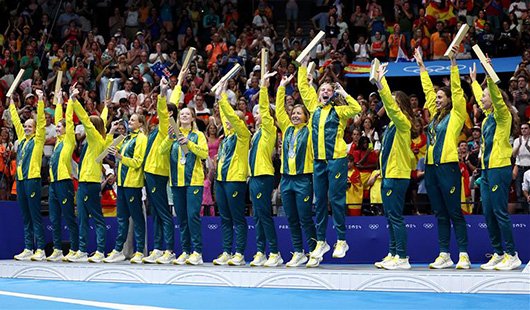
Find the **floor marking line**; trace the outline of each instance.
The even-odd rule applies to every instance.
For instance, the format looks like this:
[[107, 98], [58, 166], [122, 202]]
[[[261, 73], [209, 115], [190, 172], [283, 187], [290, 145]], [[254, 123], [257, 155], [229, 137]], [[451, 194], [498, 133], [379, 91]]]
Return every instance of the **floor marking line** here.
[[86, 300], [55, 297], [47, 296], [13, 292], [5, 291], [0, 291], [0, 295], [31, 299], [50, 301], [74, 304], [104, 308], [122, 310], [163, 310], [176, 309], [174, 308], [169, 308], [141, 305], [124, 304], [116, 303], [102, 302]]

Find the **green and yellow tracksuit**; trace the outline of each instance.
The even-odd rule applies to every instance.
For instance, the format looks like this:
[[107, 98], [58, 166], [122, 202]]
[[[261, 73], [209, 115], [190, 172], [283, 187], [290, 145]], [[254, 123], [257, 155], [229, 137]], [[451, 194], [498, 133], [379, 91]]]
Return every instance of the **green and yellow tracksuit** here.
[[16, 162], [16, 175], [17, 201], [22, 211], [24, 226], [24, 233], [25, 249], [34, 250], [34, 239], [36, 244], [36, 249], [44, 249], [45, 245], [45, 240], [43, 232], [42, 219], [40, 211], [41, 207], [41, 168], [44, 144], [45, 142], [45, 127], [44, 102], [39, 99], [37, 107], [37, 119], [35, 123], [35, 134], [30, 135], [26, 135], [16, 108], [14, 104], [9, 104], [9, 109], [19, 144], [18, 143]]
[[[512, 116], [497, 85], [488, 76], [487, 85], [491, 97], [493, 109], [485, 110], [485, 118], [482, 125], [482, 161], [481, 194], [484, 213], [491, 243], [496, 253], [500, 255], [504, 255], [503, 240], [506, 246], [506, 254], [515, 255], [516, 251], [513, 235], [511, 218], [508, 212], [508, 204], [509, 190], [512, 178], [511, 158], [512, 154], [512, 148], [509, 140], [511, 131]], [[482, 108], [482, 90], [479, 84], [474, 80], [472, 87], [476, 100]]]
[[[75, 149], [76, 145], [75, 133], [73, 119], [73, 102], [69, 100], [66, 110], [66, 114], [65, 121], [66, 125], [64, 134], [57, 137], [57, 140], [50, 161], [49, 173], [51, 182], [49, 188], [49, 213], [50, 219], [53, 229], [53, 238], [54, 248], [62, 251], [61, 224], [61, 214], [63, 214], [69, 231], [70, 239], [70, 249], [76, 252], [79, 248], [79, 228], [76, 221], [74, 205], [74, 188], [71, 175], [72, 171], [71, 163], [72, 161], [72, 155]], [[55, 112], [55, 125], [58, 125], [63, 119], [63, 109], [62, 104], [57, 104]]]
[[361, 111], [361, 107], [356, 100], [348, 95], [345, 99], [348, 105], [335, 107], [334, 102], [319, 103], [316, 91], [309, 84], [307, 80], [307, 69], [304, 65], [298, 69], [298, 86], [304, 103], [312, 115], [311, 121], [312, 131], [312, 143], [314, 154], [314, 170], [313, 179], [315, 198], [317, 241], [325, 241], [328, 217], [327, 205], [329, 200], [332, 210], [334, 226], [337, 233], [337, 240], [345, 240], [345, 220], [347, 180], [348, 171], [347, 164], [347, 145], [344, 139], [344, 129], [347, 125], [347, 121]]
[[145, 247], [145, 219], [142, 207], [142, 188], [144, 185], [143, 162], [147, 146], [147, 137], [142, 131], [137, 130], [128, 134], [119, 148], [122, 158], [117, 161], [118, 165], [117, 174], [117, 213], [118, 233], [115, 246], [115, 251], [122, 251], [124, 242], [126, 241], [129, 227], [129, 218], [132, 217], [134, 226], [134, 232], [137, 252], [143, 252]]
[[192, 250], [202, 254], [202, 240], [200, 210], [203, 196], [204, 178], [204, 170], [202, 165], [202, 161], [208, 158], [208, 147], [205, 135], [196, 129], [182, 128], [181, 126], [180, 133], [188, 138], [188, 152], [185, 154], [176, 137], [166, 137], [160, 147], [160, 152], [170, 154], [170, 183], [177, 220], [180, 232], [180, 239], [183, 252], [190, 254]]
[[440, 252], [449, 252], [449, 246], [451, 223], [453, 224], [460, 253], [467, 252], [467, 226], [461, 210], [461, 175], [458, 163], [458, 156], [457, 147], [460, 134], [466, 118], [466, 104], [460, 82], [458, 67], [451, 66], [451, 78], [452, 108], [450, 112], [441, 119], [437, 119], [435, 102], [436, 96], [433, 85], [427, 72], [420, 72], [421, 80], [426, 99], [426, 104], [432, 119], [427, 129], [428, 146], [426, 156], [425, 182], [430, 201], [438, 222], [438, 233]]
[[[174, 245], [174, 227], [172, 213], [171, 209], [168, 203], [167, 188], [169, 172], [169, 152], [163, 153], [159, 151], [160, 146], [164, 140], [168, 136], [169, 122], [169, 115], [165, 96], [159, 96], [157, 103], [157, 112], [159, 120], [159, 126], [151, 132], [148, 137], [147, 147], [145, 155], [144, 166], [147, 196], [153, 218], [154, 242], [154, 249], [173, 251]], [[181, 86], [176, 86], [171, 95], [180, 96], [181, 90]]]
[[382, 146], [380, 154], [380, 164], [382, 177], [381, 190], [384, 210], [388, 223], [390, 239], [389, 252], [393, 255], [398, 255], [402, 258], [407, 257], [407, 236], [403, 213], [406, 193], [410, 182], [411, 171], [415, 168], [415, 157], [410, 146], [411, 144], [411, 123], [407, 116], [403, 113], [393, 97], [385, 78], [381, 81], [383, 87], [379, 92], [386, 112], [391, 121], [385, 132], [382, 142]]
[[265, 253], [265, 244], [268, 242], [270, 253], [278, 253], [278, 245], [276, 232], [272, 218], [272, 193], [274, 185], [274, 168], [272, 162], [273, 153], [276, 143], [277, 132], [269, 108], [269, 99], [267, 87], [261, 87], [259, 95], [259, 111], [261, 119], [261, 123], [259, 127], [252, 137], [249, 154], [249, 168], [250, 176], [249, 185], [250, 197], [253, 205], [256, 233], [257, 252]]
[[[244, 121], [240, 119], [229, 104], [226, 93], [223, 93], [219, 101], [222, 123], [225, 133], [225, 137], [221, 143], [218, 156], [217, 173], [215, 185], [215, 190], [216, 200], [221, 216], [221, 221], [223, 236], [223, 252], [232, 253], [233, 227], [235, 227], [236, 239], [236, 252], [243, 254], [246, 246], [247, 236], [247, 223], [244, 215], [245, 204], [246, 181], [248, 174], [249, 162], [248, 157], [251, 134]], [[227, 127], [226, 121], [231, 123], [231, 129]]]
[[[104, 253], [105, 249], [106, 227], [102, 212], [100, 195], [101, 193], [102, 163], [96, 162], [96, 158], [112, 143], [112, 137], [109, 136], [105, 139], [95, 127], [92, 123], [87, 113], [78, 101], [72, 101], [74, 111], [85, 128], [86, 136], [86, 142], [82, 149], [78, 166], [79, 172], [79, 185], [76, 199], [79, 222], [79, 250], [82, 252], [87, 252], [89, 221], [89, 214], [95, 222], [96, 226], [96, 235], [97, 251]], [[107, 107], [105, 107], [101, 115], [104, 123], [106, 124], [108, 113]]]
[[279, 127], [282, 133], [281, 171], [282, 175], [280, 188], [283, 205], [289, 225], [294, 252], [303, 252], [302, 228], [304, 232], [309, 251], [313, 251], [316, 244], [316, 231], [312, 216], [313, 184], [312, 176], [313, 170], [313, 153], [312, 146], [310, 120], [306, 123], [300, 124], [295, 126], [291, 123], [290, 119], [285, 110], [285, 87], [281, 86], [277, 88], [276, 103], [276, 116]]

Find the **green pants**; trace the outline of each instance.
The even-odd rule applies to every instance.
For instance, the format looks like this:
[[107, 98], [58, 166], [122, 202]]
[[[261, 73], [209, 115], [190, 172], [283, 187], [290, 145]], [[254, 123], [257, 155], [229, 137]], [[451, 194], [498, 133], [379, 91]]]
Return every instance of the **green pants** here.
[[272, 195], [274, 179], [274, 176], [268, 175], [251, 177], [249, 181], [249, 188], [251, 201], [253, 206], [256, 232], [257, 251], [265, 253], [265, 247], [267, 241], [268, 243], [270, 253], [278, 253], [277, 236], [274, 223], [272, 217]]
[[508, 200], [510, 184], [512, 179], [512, 170], [510, 166], [498, 168], [482, 170], [481, 187], [481, 195], [484, 215], [486, 220], [489, 235], [491, 243], [496, 253], [500, 255], [504, 253], [502, 241], [504, 240], [506, 248], [506, 252], [511, 255], [515, 255], [515, 247], [512, 229], [512, 224], [510, 216], [508, 212]]
[[[153, 218], [154, 242], [154, 249], [163, 250], [168, 250], [173, 251], [174, 245], [174, 226], [172, 213], [168, 203], [167, 189], [168, 177], [149, 173], [145, 173], [146, 187], [147, 196]], [[166, 245], [164, 248], [164, 241]]]
[[407, 257], [407, 234], [403, 214], [406, 193], [410, 182], [410, 179], [392, 179], [383, 178], [381, 185], [381, 193], [385, 216], [387, 219], [389, 227], [389, 252], [393, 255], [398, 255], [402, 258]]
[[203, 194], [203, 186], [187, 186], [185, 187], [171, 187], [177, 222], [179, 225], [180, 239], [183, 252], [191, 253], [192, 249], [198, 253], [202, 253], [202, 234], [201, 227], [200, 210]]
[[96, 228], [96, 237], [97, 251], [104, 253], [105, 251], [106, 227], [105, 221], [102, 212], [100, 193], [101, 193], [101, 183], [81, 182], [79, 184], [77, 195], [77, 206], [79, 222], [79, 250], [82, 252], [87, 252], [89, 221], [89, 215], [94, 220]]
[[74, 187], [71, 179], [62, 180], [50, 183], [49, 190], [49, 215], [53, 230], [53, 240], [54, 248], [57, 249], [62, 250], [62, 232], [61, 217], [63, 214], [69, 231], [70, 239], [70, 249], [76, 252], [79, 248], [79, 228], [76, 220], [74, 206]]
[[46, 244], [43, 229], [41, 211], [41, 178], [34, 178], [36, 179], [31, 179], [19, 181], [16, 182], [17, 190], [17, 201], [22, 211], [24, 227], [24, 235], [25, 249], [34, 250], [34, 239], [36, 242], [36, 248], [44, 250], [45, 244]]
[[232, 246], [234, 231], [235, 226], [236, 242], [235, 252], [243, 254], [246, 248], [247, 236], [247, 224], [244, 212], [245, 212], [245, 204], [246, 182], [238, 182], [216, 181], [215, 184], [215, 190], [216, 200], [221, 217], [221, 224], [223, 236], [223, 252], [232, 253]]
[[127, 238], [129, 226], [129, 218], [132, 217], [134, 228], [134, 235], [136, 243], [136, 252], [143, 252], [145, 247], [145, 220], [142, 207], [142, 188], [133, 188], [123, 187], [119, 186], [117, 192], [117, 212], [118, 234], [116, 240], [115, 251], [122, 251], [123, 245]]

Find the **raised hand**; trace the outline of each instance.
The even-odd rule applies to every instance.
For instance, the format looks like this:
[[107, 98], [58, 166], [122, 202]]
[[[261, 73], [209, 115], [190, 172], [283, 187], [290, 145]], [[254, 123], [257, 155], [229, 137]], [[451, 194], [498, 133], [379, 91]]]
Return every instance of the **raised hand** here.
[[[167, 93], [168, 87], [168, 82], [166, 78], [164, 76], [160, 81], [159, 88], [160, 86], [160, 95], [161, 97], [165, 97]], [[179, 76], [180, 78], [180, 75]]]
[[336, 82], [335, 85], [335, 91], [340, 95], [345, 98], [349, 95], [347, 93], [339, 82]]
[[476, 69], [476, 65], [477, 64], [473, 63], [473, 66], [469, 68], [469, 75], [473, 83], [474, 82], [476, 81], [477, 73]]
[[262, 77], [261, 82], [261, 87], [269, 87], [270, 83], [270, 77], [274, 76], [278, 73], [275, 71], [273, 72], [268, 72]]
[[38, 89], [35, 90], [35, 91], [37, 95], [38, 99], [39, 100], [43, 100], [44, 96], [44, 92], [42, 90]]
[[419, 69], [425, 69], [425, 65], [424, 64], [422, 55], [421, 51], [421, 47], [417, 47], [419, 48], [416, 48], [414, 53], [414, 57], [418, 66], [421, 68]]
[[288, 85], [294, 77], [294, 74], [290, 74], [292, 75], [286, 76], [284, 75], [281, 80], [279, 85], [284, 87]]

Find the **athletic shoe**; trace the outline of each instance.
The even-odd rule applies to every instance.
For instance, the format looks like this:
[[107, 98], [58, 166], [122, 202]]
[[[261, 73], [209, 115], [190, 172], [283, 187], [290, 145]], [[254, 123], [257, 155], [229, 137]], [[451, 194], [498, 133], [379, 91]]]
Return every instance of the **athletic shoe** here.
[[86, 252], [77, 251], [76, 253], [69, 258], [68, 259], [69, 262], [87, 262], [88, 260], [88, 256]]
[[231, 259], [231, 255], [229, 253], [225, 252], [222, 253], [222, 254], [218, 256], [218, 258], [213, 260], [213, 264], [216, 265], [227, 265], [229, 260]]
[[162, 256], [156, 260], [156, 263], [159, 264], [170, 264], [175, 258], [175, 254], [168, 250], [166, 250]]
[[188, 259], [190, 255], [188, 253], [184, 252], [177, 258], [172, 261], [172, 264], [177, 265], [184, 265], [186, 264], [186, 260]]
[[467, 253], [465, 252], [461, 252], [459, 255], [459, 260], [457, 264], [456, 265], [456, 269], [470, 269], [471, 267], [471, 265], [469, 257]]
[[317, 244], [314, 250], [310, 253], [310, 257], [315, 258], [319, 258], [321, 261], [323, 257], [325, 253], [326, 253], [330, 250], [330, 246], [329, 245], [326, 241], [317, 241]]
[[379, 269], [381, 269], [383, 268], [383, 264], [388, 261], [392, 260], [395, 257], [390, 253], [388, 253], [386, 257], [383, 258], [383, 260], [378, 262], [374, 263], [374, 266]]
[[44, 250], [40, 249], [37, 249], [33, 255], [31, 257], [31, 261], [42, 261], [46, 259], [46, 258]]
[[429, 268], [434, 269], [442, 269], [452, 267], [454, 264], [450, 257], [449, 253], [443, 252], [441, 252], [434, 262], [430, 264], [429, 263]]
[[26, 249], [25, 248], [22, 252], [14, 256], [14, 259], [20, 261], [29, 261], [33, 255], [34, 254], [32, 250]]
[[254, 256], [254, 259], [250, 262], [250, 266], [254, 267], [258, 267], [262, 266], [266, 263], [267, 259], [265, 255], [261, 252], [257, 252]]
[[61, 259], [65, 262], [68, 262], [69, 258], [73, 257], [76, 253], [78, 251], [74, 251], [70, 249], [68, 254]]
[[298, 267], [304, 264], [309, 260], [303, 251], [301, 252], [294, 252], [290, 261], [286, 263], [286, 267]]
[[142, 259], [144, 258], [144, 254], [140, 252], [136, 252], [130, 260], [130, 263], [133, 264], [142, 264]]
[[190, 254], [187, 260], [186, 258], [186, 264], [191, 265], [202, 265], [203, 263], [202, 255], [199, 253], [194, 251], [191, 255]]
[[268, 259], [264, 264], [265, 267], [277, 267], [283, 264], [283, 260], [279, 252], [277, 253], [272, 253], [270, 254]]
[[481, 269], [486, 270], [494, 270], [496, 265], [502, 262], [505, 256], [503, 253], [503, 255], [499, 255], [496, 253], [494, 253], [494, 254], [487, 263], [480, 265]]
[[346, 253], [349, 249], [349, 247], [346, 241], [344, 240], [338, 240], [334, 247], [336, 247], [335, 248], [332, 255], [333, 258], [341, 258], [345, 257]]
[[307, 268], [313, 268], [318, 267], [323, 259], [321, 258], [310, 257], [309, 260], [306, 265]]
[[54, 250], [51, 255], [46, 258], [47, 261], [55, 262], [60, 261], [64, 258], [62, 251], [63, 250], [55, 249]]
[[504, 258], [499, 264], [495, 265], [495, 270], [500, 270], [504, 271], [517, 269], [522, 263], [520, 259], [519, 260], [518, 255], [516, 252], [513, 256], [509, 254], [505, 253]]
[[388, 270], [402, 269], [405, 270], [411, 269], [411, 264], [410, 266], [408, 257], [402, 258], [401, 258], [397, 255], [393, 257], [393, 258], [382, 263], [382, 268]]
[[98, 251], [96, 251], [92, 256], [88, 258], [88, 262], [95, 263], [102, 263], [105, 258], [104, 253], [102, 253]]
[[149, 256], [143, 258], [142, 261], [144, 263], [152, 264], [156, 263], [156, 260], [160, 258], [165, 253], [162, 251], [157, 249], [153, 249], [155, 250], [151, 251]]
[[228, 265], [234, 266], [238, 266], [245, 265], [246, 263], [244, 259], [244, 255], [238, 252], [236, 252], [228, 262]]
[[103, 258], [103, 262], [108, 263], [112, 263], [124, 261], [126, 259], [125, 256], [122, 251], [112, 250], [112, 252], [108, 254], [108, 255], [104, 260]]

